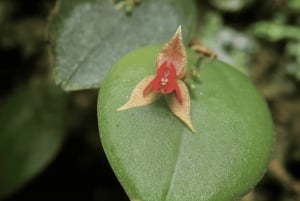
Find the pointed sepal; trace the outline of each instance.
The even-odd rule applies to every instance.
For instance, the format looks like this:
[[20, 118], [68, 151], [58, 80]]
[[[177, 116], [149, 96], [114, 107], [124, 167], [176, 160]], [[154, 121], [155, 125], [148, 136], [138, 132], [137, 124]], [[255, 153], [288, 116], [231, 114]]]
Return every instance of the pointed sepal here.
[[191, 130], [191, 131], [195, 133], [195, 130], [192, 124], [192, 122], [190, 116], [190, 98], [188, 89], [182, 80], [177, 80], [177, 83], [179, 87], [182, 94], [182, 101], [181, 103], [179, 102], [177, 97], [174, 93], [167, 96], [166, 97], [167, 102], [172, 112], [188, 126]]
[[174, 64], [176, 71], [176, 76], [179, 80], [181, 78], [185, 75], [186, 69], [186, 54], [184, 46], [182, 42], [181, 26], [179, 26], [176, 32], [170, 41], [164, 45], [157, 57], [156, 63], [156, 67], [157, 69], [166, 61]]
[[161, 95], [156, 93], [152, 91], [151, 91], [145, 96], [143, 95], [143, 91], [155, 76], [153, 75], [146, 77], [138, 83], [134, 90], [133, 91], [127, 103], [124, 104], [124, 105], [117, 109], [117, 111], [124, 110], [136, 107], [144, 106], [152, 103], [156, 101], [160, 96]]

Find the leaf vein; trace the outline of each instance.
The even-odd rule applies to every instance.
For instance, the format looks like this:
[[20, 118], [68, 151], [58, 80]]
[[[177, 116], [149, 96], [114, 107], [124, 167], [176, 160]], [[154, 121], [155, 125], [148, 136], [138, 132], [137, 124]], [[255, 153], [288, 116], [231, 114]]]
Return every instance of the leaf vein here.
[[166, 194], [165, 201], [167, 201], [169, 198], [171, 190], [174, 184], [177, 170], [179, 162], [180, 156], [181, 151], [183, 147], [183, 141], [184, 135], [182, 134], [180, 141], [180, 142], [179, 146], [176, 160], [172, 175], [172, 176], [168, 185], [167, 193]]

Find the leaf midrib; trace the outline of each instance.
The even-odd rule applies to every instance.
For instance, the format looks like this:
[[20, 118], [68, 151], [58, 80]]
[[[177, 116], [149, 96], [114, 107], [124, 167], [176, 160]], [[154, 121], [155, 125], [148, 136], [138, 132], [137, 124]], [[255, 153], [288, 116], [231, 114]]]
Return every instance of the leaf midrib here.
[[172, 173], [168, 186], [166, 193], [166, 195], [164, 199], [161, 201], [165, 201], [169, 200], [169, 196], [172, 194], [170, 194], [175, 181], [175, 179], [177, 172], [178, 165], [180, 160], [180, 155], [182, 154], [180, 154], [183, 147], [184, 132], [183, 131], [180, 139], [180, 142], [178, 148], [177, 157], [175, 161], [174, 169], [173, 169]]
[[[118, 15], [116, 15], [116, 16], [112, 22], [110, 31], [109, 31], [95, 43], [93, 43], [93, 44], [84, 55], [80, 61], [78, 61], [78, 62], [72, 70], [65, 81], [61, 83], [64, 89], [68, 90], [70, 82], [76, 74], [80, 68], [81, 68], [83, 63], [88, 60], [89, 55], [91, 55], [103, 41], [106, 38], [113, 32], [114, 32], [115, 28], [122, 19], [122, 17]], [[76, 27], [75, 30], [73, 31], [76, 31]], [[60, 15], [57, 16], [60, 17]], [[106, 2], [107, 4], [107, 1]], [[117, 14], [117, 11], [116, 12]]]

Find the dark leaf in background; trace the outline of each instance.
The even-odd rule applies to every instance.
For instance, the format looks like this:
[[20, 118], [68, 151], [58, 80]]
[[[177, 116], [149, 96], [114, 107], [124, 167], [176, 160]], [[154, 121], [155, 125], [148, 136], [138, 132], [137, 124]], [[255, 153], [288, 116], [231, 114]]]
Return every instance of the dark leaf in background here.
[[70, 0], [68, 1], [61, 1], [58, 12], [54, 19], [51, 28], [53, 43], [55, 74], [56, 83], [60, 84], [66, 90], [76, 90], [92, 88], [98, 88], [104, 76], [108, 70], [121, 56], [138, 47], [153, 44], [160, 44], [166, 41], [175, 31], [180, 24], [182, 25], [186, 41], [191, 39], [195, 23], [195, 8], [192, 2], [187, 3], [182, 0], [166, 0], [158, 2], [154, 0], [145, 0], [132, 11], [131, 15], [127, 15], [123, 9], [117, 9], [111, 1], [107, 0]]
[[39, 84], [27, 88], [22, 86], [14, 92], [14, 95], [6, 100], [4, 105], [2, 105], [0, 113], [0, 198], [3, 198], [19, 188], [43, 170], [56, 155], [60, 149], [65, 136], [66, 118], [66, 98], [60, 89], [52, 84]]

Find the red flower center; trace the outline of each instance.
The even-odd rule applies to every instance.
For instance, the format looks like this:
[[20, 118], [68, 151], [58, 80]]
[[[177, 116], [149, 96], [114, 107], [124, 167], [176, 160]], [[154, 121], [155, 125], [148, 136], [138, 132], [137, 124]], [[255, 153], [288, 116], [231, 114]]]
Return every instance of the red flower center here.
[[180, 90], [176, 81], [176, 70], [174, 64], [170, 62], [165, 61], [157, 70], [156, 76], [155, 77], [146, 87], [143, 92], [144, 97], [145, 96], [152, 90], [157, 93], [168, 94], [172, 93], [174, 90], [176, 93], [177, 98], [180, 103], [182, 102], [182, 98]]

